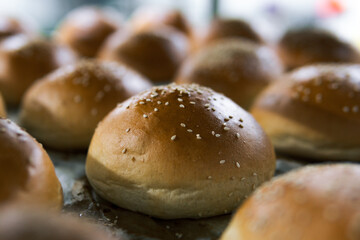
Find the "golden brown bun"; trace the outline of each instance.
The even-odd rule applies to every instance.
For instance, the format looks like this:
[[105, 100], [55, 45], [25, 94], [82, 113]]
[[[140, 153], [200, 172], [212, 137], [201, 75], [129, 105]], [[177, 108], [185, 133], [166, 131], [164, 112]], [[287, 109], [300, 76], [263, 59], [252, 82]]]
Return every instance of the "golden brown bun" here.
[[33, 209], [32, 210], [26, 209], [20, 209], [12, 207], [0, 210], [0, 240], [7, 240], [53, 240], [107, 240], [114, 239], [100, 229], [100, 227], [94, 225], [83, 221], [81, 222], [76, 218], [68, 216], [63, 216], [51, 213], [46, 213]]
[[273, 176], [275, 167], [275, 157], [272, 145], [263, 131], [251, 115], [229, 99], [209, 89], [195, 84], [187, 85], [178, 85], [172, 84], [153, 88], [129, 99], [112, 111], [98, 126], [92, 139], [86, 162], [86, 174], [92, 186], [99, 195], [121, 207], [165, 219], [207, 217], [231, 212], [259, 185]]
[[179, 10], [163, 10], [146, 7], [144, 7], [136, 10], [131, 19], [131, 24], [132, 28], [136, 31], [144, 31], [153, 29], [164, 25], [172, 27], [180, 31], [186, 35], [190, 37], [192, 34], [192, 30], [190, 25], [187, 20]]
[[287, 240], [291, 239], [302, 240], [313, 240], [317, 239], [336, 240], [360, 240], [360, 166], [353, 164], [336, 164], [334, 165], [312, 166], [303, 168], [280, 177], [260, 187], [244, 204], [235, 215], [227, 229], [220, 240], [237, 240], [241, 239], [252, 240]]
[[119, 103], [136, 94], [152, 86], [150, 82], [131, 70], [119, 64], [110, 62], [102, 62], [94, 60], [84, 60], [75, 64], [66, 66], [55, 71], [44, 78], [31, 87], [25, 95], [20, 116], [21, 125], [25, 127], [28, 131], [42, 143], [53, 148], [64, 149], [83, 149], [88, 147], [92, 136], [98, 122]]
[[360, 63], [360, 56], [357, 50], [349, 44], [339, 39], [331, 33], [324, 30], [316, 29], [299, 29], [297, 30], [288, 31], [281, 39], [278, 45], [278, 53], [287, 69], [290, 70], [298, 67], [315, 63]]
[[119, 28], [122, 22], [121, 17], [115, 15], [115, 13], [110, 13], [100, 8], [89, 6], [81, 7], [74, 10], [68, 14], [60, 26], [57, 33], [54, 35], [57, 41], [68, 46], [81, 56], [88, 57], [95, 57], [98, 51], [108, 36], [109, 36]]
[[63, 198], [61, 185], [55, 174], [55, 170], [53, 165], [47, 154], [38, 142], [14, 123], [0, 117], [0, 204], [18, 201], [29, 204], [36, 204], [40, 206], [56, 209], [62, 208]]
[[0, 16], [0, 41], [1, 41], [10, 36], [22, 33], [25, 33], [30, 34], [31, 30], [30, 27], [23, 22], [19, 21], [19, 20], [12, 17], [2, 16]]
[[200, 41], [198, 48], [200, 48], [213, 42], [217, 41], [221, 39], [230, 38], [244, 38], [251, 41], [258, 43], [262, 43], [263, 41], [260, 36], [256, 33], [248, 23], [242, 20], [236, 19], [214, 19], [209, 27]]
[[6, 109], [5, 104], [3, 100], [1, 93], [0, 96], [0, 117], [1, 117], [5, 118], [6, 116]]
[[107, 41], [100, 52], [99, 57], [106, 60], [117, 61], [125, 64], [136, 70], [153, 81], [158, 82], [170, 81], [174, 76], [178, 68], [188, 53], [189, 49], [187, 38], [180, 32], [172, 28], [163, 26], [159, 28], [135, 33], [123, 32], [125, 31], [118, 32], [112, 35]]
[[300, 68], [285, 76], [283, 80], [276, 82], [265, 90], [258, 98], [254, 104], [251, 112], [270, 137], [276, 149], [281, 152], [295, 156], [312, 158], [320, 160], [343, 160], [360, 161], [360, 108], [360, 65], [344, 65], [328, 64], [326, 65], [315, 65]]
[[61, 66], [75, 61], [75, 56], [70, 50], [55, 45], [42, 39], [39, 39], [23, 35], [18, 35], [9, 37], [0, 43], [0, 60], [1, 64], [0, 71], [0, 90], [2, 93], [7, 104], [14, 105], [19, 104], [25, 91], [37, 80], [53, 70]]
[[177, 83], [195, 83], [209, 87], [216, 91], [224, 94], [242, 107], [248, 109], [251, 105], [254, 99], [259, 92], [281, 74], [282, 68], [277, 57], [270, 48], [263, 45], [259, 45], [246, 40], [234, 39], [224, 39], [210, 45], [202, 49], [186, 61], [181, 68], [176, 80]]

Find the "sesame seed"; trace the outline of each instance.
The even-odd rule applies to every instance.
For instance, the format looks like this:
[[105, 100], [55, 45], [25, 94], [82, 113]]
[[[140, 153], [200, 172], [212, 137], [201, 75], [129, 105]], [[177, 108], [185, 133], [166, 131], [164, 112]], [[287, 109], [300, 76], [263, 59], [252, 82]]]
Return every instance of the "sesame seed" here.
[[173, 135], [171, 138], [172, 142], [173, 141], [176, 139], [176, 135]]
[[147, 98], [146, 100], [147, 102], [151, 102], [151, 99]]
[[166, 106], [169, 105], [169, 102], [166, 102], [165, 104]]
[[186, 107], [182, 104], [180, 104], [179, 106], [180, 108], [184, 108]]
[[243, 119], [241, 118], [238, 120], [241, 122], [243, 122]]
[[94, 109], [91, 109], [91, 115], [95, 116], [96, 114], [97, 116], [98, 110], [96, 108], [92, 108]]
[[144, 114], [143, 115], [144, 118], [148, 118], [148, 115]]
[[240, 126], [238, 127], [243, 128], [243, 125], [241, 124], [238, 125]]
[[233, 195], [233, 192], [232, 192], [227, 195], [230, 197]]
[[359, 111], [359, 107], [356, 105], [352, 107], [352, 111], [354, 112], [358, 112]]
[[208, 103], [204, 105], [206, 108], [210, 107], [210, 104]]
[[161, 105], [159, 104], [163, 103], [161, 101], [157, 101], [157, 104]]
[[126, 106], [126, 109], [129, 109], [130, 106], [128, 106], [130, 105]]
[[220, 164], [224, 164], [225, 162], [225, 160], [220, 160]]
[[228, 124], [226, 123], [221, 124], [224, 126], [225, 126]]
[[215, 133], [215, 132], [213, 131], [211, 132], [214, 137]]
[[130, 128], [127, 128], [126, 130], [127, 134], [130, 130]]
[[183, 102], [183, 99], [181, 98], [176, 99], [180, 102]]
[[241, 181], [243, 181], [247, 178], [243, 177], [242, 176]]
[[125, 147], [122, 151], [123, 155], [124, 154], [128, 151], [127, 150]]
[[186, 127], [186, 124], [182, 123], [180, 123], [181, 128], [182, 127]]
[[257, 172], [256, 174], [254, 171], [253, 176], [257, 176]]
[[215, 108], [211, 108], [212, 111], [216, 111], [216, 109]]
[[320, 93], [316, 95], [316, 102], [318, 102], [318, 103], [322, 101], [322, 93], [321, 95]]
[[230, 120], [229, 118], [225, 118], [224, 121], [226, 121], [226, 122]]
[[95, 101], [99, 101], [104, 97], [104, 93], [101, 91], [100, 91], [96, 94], [95, 99]]
[[239, 168], [240, 168], [240, 163], [238, 162], [236, 162], [236, 167]]
[[240, 138], [240, 134], [238, 133], [236, 133], [236, 138]]
[[234, 117], [230, 115], [229, 118], [232, 119]]
[[195, 105], [195, 102], [194, 101], [190, 101], [190, 104]]
[[157, 112], [159, 111], [158, 108], [154, 108], [154, 111]]
[[190, 133], [194, 131], [191, 129], [187, 129], [187, 132], [191, 132]]
[[196, 138], [199, 140], [202, 139], [200, 135], [201, 134], [196, 134]]
[[225, 132], [226, 131], [230, 130], [230, 128], [228, 127], [224, 127]]
[[222, 135], [218, 134], [215, 134], [215, 137], [220, 137]]
[[350, 110], [348, 106], [345, 106], [342, 108], [343, 112], [347, 112], [346, 113], [350, 111], [348, 110]]
[[212, 176], [209, 176], [206, 178], [211, 179], [212, 179]]
[[140, 101], [139, 104], [144, 105], [145, 103], [146, 102]]

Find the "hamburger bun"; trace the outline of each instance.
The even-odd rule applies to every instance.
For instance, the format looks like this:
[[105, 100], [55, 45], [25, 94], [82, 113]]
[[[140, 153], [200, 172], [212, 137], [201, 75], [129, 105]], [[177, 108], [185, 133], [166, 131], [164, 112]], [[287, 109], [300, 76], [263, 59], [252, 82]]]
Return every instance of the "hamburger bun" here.
[[242, 206], [235, 215], [220, 240], [236, 240], [240, 239], [253, 240], [286, 240], [290, 239], [303, 240], [325, 239], [328, 240], [360, 240], [360, 166], [353, 164], [337, 164], [333, 165], [313, 166], [303, 168], [279, 177], [272, 181], [261, 186]]
[[122, 19], [118, 14], [112, 11], [102, 9], [97, 7], [89, 6], [85, 6], [76, 9], [70, 12], [64, 19], [55, 35], [55, 39], [62, 44], [69, 46], [73, 50], [80, 56], [87, 57], [94, 57], [97, 55], [98, 51], [106, 39], [114, 32], [121, 27]]
[[263, 131], [250, 114], [245, 111], [229, 99], [209, 89], [195, 84], [187, 85], [172, 84], [153, 88], [137, 95], [122, 103], [108, 115], [98, 126], [92, 139], [86, 162], [86, 173], [91, 185], [100, 196], [121, 207], [164, 219], [209, 217], [231, 212], [259, 185], [273, 176], [275, 167], [275, 157], [272, 145]]
[[[0, 205], [7, 203], [33, 204], [52, 209], [61, 209], [63, 201], [62, 189], [59, 181], [55, 174], [54, 167], [46, 152], [38, 142], [14, 123], [0, 117]], [[1, 227], [4, 223], [0, 221]]]
[[285, 33], [283, 37], [280, 40], [278, 46], [278, 53], [286, 68], [289, 70], [302, 66], [317, 63], [360, 63], [360, 54], [354, 47], [338, 38], [338, 37], [327, 31], [319, 29], [312, 29], [307, 28], [301, 29], [291, 30]]
[[13, 17], [5, 16], [1, 15], [3, 16], [0, 16], [0, 41], [1, 41], [7, 38], [7, 37], [22, 33], [27, 34], [33, 34], [32, 31], [31, 27], [23, 22]]
[[279, 60], [275, 54], [270, 48], [242, 39], [223, 39], [203, 48], [186, 60], [180, 70], [176, 80], [177, 83], [195, 83], [209, 87], [216, 91], [224, 94], [242, 107], [248, 109], [259, 92], [280, 75], [282, 70]]
[[47, 146], [58, 149], [86, 149], [89, 145], [92, 136], [98, 122], [120, 102], [124, 101], [131, 96], [151, 87], [150, 82], [130, 69], [116, 63], [96, 61], [97, 60], [84, 60], [74, 64], [63, 67], [48, 75], [39, 81], [29, 89], [24, 98], [20, 115], [20, 122], [28, 131], [42, 143]]
[[0, 89], [7, 104], [12, 105], [18, 105], [20, 102], [25, 91], [38, 79], [42, 77], [51, 71], [61, 66], [75, 61], [75, 56], [69, 49], [55, 45], [42, 39], [23, 35], [14, 35], [16, 36], [9, 37], [0, 43]]
[[262, 92], [253, 105], [251, 112], [270, 137], [275, 147], [279, 152], [298, 157], [322, 161], [341, 160], [360, 161], [360, 111], [360, 65], [332, 64], [323, 64], [302, 67], [286, 75], [282, 81], [277, 81]]
[[154, 82], [158, 82], [171, 81], [179, 67], [189, 51], [188, 39], [180, 32], [172, 28], [163, 26], [163, 27], [141, 32], [133, 33], [121, 31], [112, 35], [105, 44], [100, 52], [99, 58], [101, 59], [120, 62], [136, 70]]

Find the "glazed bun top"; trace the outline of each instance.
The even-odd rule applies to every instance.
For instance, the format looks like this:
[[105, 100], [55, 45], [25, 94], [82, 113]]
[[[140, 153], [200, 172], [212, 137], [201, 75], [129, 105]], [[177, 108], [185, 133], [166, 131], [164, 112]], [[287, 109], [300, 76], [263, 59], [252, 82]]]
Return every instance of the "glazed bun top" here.
[[26, 239], [33, 240], [97, 240], [115, 240], [97, 225], [88, 223], [85, 221], [80, 221], [75, 218], [68, 216], [63, 216], [51, 213], [46, 213], [38, 209], [34, 209], [20, 208], [15, 206], [12, 206], [4, 208], [0, 209], [0, 239], [5, 240], [22, 240]]
[[331, 240], [355, 240], [360, 239], [360, 184], [360, 166], [353, 164], [337, 164], [333, 165], [312, 166], [303, 168], [279, 177], [272, 181], [263, 185], [245, 202], [236, 214], [221, 239], [224, 240], [235, 240], [239, 239], [256, 240], [277, 240], [294, 239], [295, 233], [298, 240], [326, 239]]
[[265, 87], [279, 77], [282, 71], [282, 67], [279, 60], [273, 51], [267, 46], [261, 45], [242, 39], [229, 39], [220, 40], [205, 47], [187, 59], [181, 68], [177, 77], [176, 82], [181, 83], [195, 83], [212, 88], [214, 90], [223, 93], [245, 109], [249, 108], [257, 94]]
[[192, 33], [191, 27], [183, 15], [179, 10], [163, 10], [147, 7], [143, 7], [145, 8], [140, 8], [136, 10], [132, 17], [131, 22], [133, 28], [137, 31], [142, 31], [160, 27], [164, 25], [172, 27], [180, 31], [189, 37]]
[[300, 68], [286, 75], [284, 79], [266, 89], [258, 99], [255, 105], [266, 109], [272, 109], [275, 111], [280, 111], [287, 112], [286, 108], [291, 108], [290, 101], [296, 101], [308, 106], [312, 106], [320, 111], [331, 113], [346, 119], [350, 119], [354, 121], [360, 121], [360, 65], [355, 64], [351, 65], [345, 64], [323, 64], [321, 65], [313, 65]]
[[0, 204], [19, 201], [30, 204], [36, 204], [43, 207], [58, 209], [62, 208], [62, 189], [60, 183], [55, 174], [54, 166], [46, 153], [38, 142], [15, 124], [9, 120], [0, 118]]
[[0, 16], [0, 41], [10, 36], [22, 33], [25, 33], [30, 34], [31, 32], [31, 27], [22, 22], [15, 18], [11, 17], [4, 16]]
[[189, 46], [187, 38], [180, 32], [172, 28], [163, 26], [152, 30], [133, 33], [121, 31], [112, 35], [105, 44], [100, 52], [99, 58], [101, 59], [120, 62], [136, 70], [154, 82], [159, 82], [170, 81], [174, 76], [179, 66], [189, 52]]
[[[263, 41], [259, 35], [255, 32], [249, 24], [242, 20], [236, 19], [215, 19], [211, 24], [206, 32], [202, 41], [202, 44], [206, 45], [212, 42], [217, 41], [221, 39], [228, 38], [244, 38], [248, 40], [253, 41], [257, 43], [262, 43]], [[201, 47], [203, 46], [198, 46]]]
[[2, 93], [7, 104], [14, 105], [19, 104], [23, 94], [31, 84], [51, 71], [63, 65], [74, 62], [76, 58], [72, 51], [66, 48], [55, 45], [43, 39], [22, 35], [14, 35], [16, 36], [9, 37], [0, 43], [0, 62], [2, 63], [0, 69], [0, 90]]
[[308, 65], [314, 63], [360, 63], [360, 55], [356, 49], [349, 44], [341, 40], [336, 36], [329, 32], [319, 29], [310, 29], [306, 28], [304, 29], [290, 30], [281, 38], [278, 47], [278, 53], [287, 69], [290, 70], [304, 65]]
[[22, 125], [34, 136], [41, 142], [46, 145], [55, 148], [67, 148], [71, 149], [84, 148], [88, 147], [92, 135], [98, 122], [119, 103], [136, 94], [152, 86], [150, 82], [135, 72], [115, 62], [105, 62], [94, 60], [83, 60], [76, 63], [60, 68], [42, 79], [35, 84], [29, 89], [24, 98], [20, 119]]
[[105, 10], [97, 7], [89, 6], [85, 6], [76, 9], [70, 12], [60, 26], [58, 31], [55, 36], [55, 37], [59, 42], [68, 46], [81, 56], [88, 57], [94, 57], [103, 43], [109, 35], [117, 30], [121, 26], [122, 18], [119, 14], [109, 10], [110, 9]]

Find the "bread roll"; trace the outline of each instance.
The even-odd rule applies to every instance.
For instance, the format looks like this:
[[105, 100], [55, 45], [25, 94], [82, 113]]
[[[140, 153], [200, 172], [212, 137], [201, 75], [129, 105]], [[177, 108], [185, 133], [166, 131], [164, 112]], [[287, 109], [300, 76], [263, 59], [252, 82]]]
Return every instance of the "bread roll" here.
[[0, 95], [0, 117], [1, 117], [5, 118], [6, 116], [6, 109], [5, 104], [2, 97], [1, 92]]
[[262, 43], [263, 41], [259, 35], [255, 31], [248, 23], [242, 20], [236, 19], [218, 19], [213, 20], [211, 24], [201, 39], [198, 48], [200, 48], [211, 43], [222, 39], [231, 38], [240, 38], [249, 40], [258, 43]]
[[15, 18], [6, 16], [0, 16], [0, 41], [1, 41], [7, 38], [7, 37], [22, 33], [30, 34], [32, 33], [31, 28], [31, 27]]
[[236, 39], [224, 39], [216, 42], [202, 49], [187, 60], [183, 65], [177, 77], [176, 83], [196, 83], [213, 89], [226, 95], [242, 107], [248, 109], [251, 105], [254, 99], [259, 92], [270, 83], [274, 81], [280, 75], [282, 68], [277, 57], [270, 48], [246, 40]]
[[[61, 185], [55, 174], [54, 167], [47, 154], [38, 142], [15, 124], [9, 120], [0, 118], [0, 205], [11, 202], [11, 203], [18, 202], [29, 204], [34, 204], [52, 209], [58, 209], [62, 208], [62, 204], [63, 198]], [[4, 223], [0, 221], [1, 227]]]
[[129, 99], [112, 111], [98, 126], [92, 139], [86, 162], [86, 174], [92, 186], [100, 196], [121, 207], [153, 216], [166, 219], [208, 217], [231, 212], [259, 185], [273, 176], [275, 167], [275, 157], [272, 146], [266, 135], [250, 114], [245, 111], [229, 99], [207, 88], [196, 85], [177, 85], [173, 84], [153, 88]]
[[185, 36], [181, 33], [169, 27], [163, 27], [155, 29], [134, 33], [125, 33], [123, 30], [111, 36], [105, 44], [99, 55], [100, 59], [116, 61], [123, 63], [138, 71], [151, 80], [155, 82], [162, 82], [172, 80], [178, 68], [186, 56], [189, 50], [188, 42]]
[[357, 50], [349, 44], [341, 40], [331, 33], [324, 30], [316, 29], [310, 29], [306, 28], [304, 29], [290, 30], [281, 38], [278, 47], [278, 51], [279, 55], [287, 69], [290, 70], [298, 67], [315, 63], [360, 63], [360, 56]]
[[93, 224], [82, 222], [73, 217], [46, 213], [37, 210], [21, 209], [12, 207], [3, 209], [0, 212], [0, 239], [5, 240], [22, 240], [26, 239], [33, 240], [96, 240], [115, 240], [103, 231], [100, 227]]
[[264, 91], [255, 102], [251, 112], [270, 137], [275, 147], [279, 152], [303, 158], [309, 158], [320, 161], [343, 160], [360, 161], [360, 114], [359, 110], [360, 104], [360, 65], [347, 65], [326, 64], [322, 65], [314, 65], [300, 68], [285, 76], [283, 80], [276, 82]]
[[24, 93], [32, 83], [51, 71], [61, 66], [75, 61], [75, 56], [71, 51], [65, 48], [54, 45], [42, 39], [35, 38], [24, 35], [18, 35], [6, 38], [6, 39], [0, 43], [0, 90], [2, 93], [7, 104], [14, 105], [18, 105], [20, 102]]
[[50, 147], [60, 149], [84, 149], [88, 147], [92, 136], [98, 122], [120, 102], [125, 100], [133, 95], [151, 87], [150, 82], [130, 69], [116, 63], [104, 62], [93, 60], [85, 60], [78, 63], [61, 68], [50, 74], [31, 87], [25, 95], [20, 115], [20, 122], [28, 131], [42, 143]]
[[141, 7], [135, 11], [135, 12], [132, 16], [131, 20], [131, 24], [132, 28], [136, 31], [144, 31], [153, 29], [164, 25], [172, 27], [180, 31], [191, 38], [192, 31], [191, 27], [187, 20], [182, 13], [178, 10], [162, 10], [154, 8], [146, 7]]
[[323, 239], [330, 240], [360, 240], [360, 166], [353, 164], [337, 164], [335, 165], [311, 166], [289, 173], [261, 186], [244, 204], [238, 211], [233, 218], [230, 224], [221, 238], [221, 240], [236, 240], [240, 239], [253, 240], [286, 240], [290, 239], [305, 240]]
[[68, 46], [81, 56], [88, 57], [95, 57], [107, 37], [121, 27], [122, 19], [117, 13], [107, 11], [97, 7], [85, 6], [76, 9], [70, 12], [64, 19], [55, 35], [55, 39], [61, 43]]

